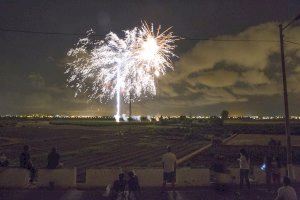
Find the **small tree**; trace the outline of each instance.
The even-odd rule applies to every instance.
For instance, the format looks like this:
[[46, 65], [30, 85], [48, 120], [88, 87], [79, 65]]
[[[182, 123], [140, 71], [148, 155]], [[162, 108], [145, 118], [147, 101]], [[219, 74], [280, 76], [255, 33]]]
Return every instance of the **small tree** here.
[[223, 121], [228, 119], [229, 115], [229, 112], [227, 110], [223, 110], [221, 113], [221, 118]]

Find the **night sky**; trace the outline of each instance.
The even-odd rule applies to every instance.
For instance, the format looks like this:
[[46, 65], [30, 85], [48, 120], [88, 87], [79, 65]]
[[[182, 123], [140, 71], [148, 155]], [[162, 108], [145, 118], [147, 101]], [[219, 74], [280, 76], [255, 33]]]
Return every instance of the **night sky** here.
[[[182, 0], [160, 0], [144, 1], [106, 0], [0, 0], [0, 29], [21, 30], [50, 33], [55, 32], [71, 34], [34, 34], [0, 30], [0, 114], [24, 114], [29, 113], [99, 115], [112, 115], [114, 111], [114, 100], [105, 104], [94, 100], [89, 102], [83, 94], [74, 99], [74, 90], [66, 86], [66, 55], [68, 51], [78, 40], [80, 36], [72, 34], [83, 34], [91, 28], [99, 35], [104, 35], [111, 31], [122, 34], [122, 30], [131, 28], [140, 25], [141, 20], [161, 24], [163, 28], [173, 27], [173, 31], [176, 35], [187, 38], [178, 42], [176, 52], [179, 58], [174, 60], [175, 70], [170, 72], [165, 76], [160, 77], [157, 84], [158, 92], [157, 96], [133, 103], [133, 114], [162, 114], [171, 115], [175, 114], [212, 115], [219, 114], [223, 109], [227, 109], [231, 114], [246, 115], [283, 115], [283, 104], [281, 78], [281, 69], [279, 53], [278, 23], [288, 21], [300, 13], [300, 0], [294, 0]], [[300, 115], [300, 20], [285, 32], [285, 39], [299, 44], [286, 43], [286, 56], [290, 109], [292, 115]], [[123, 113], [127, 112], [127, 105], [123, 105]], [[256, 40], [250, 42], [232, 40]], [[213, 39], [209, 41], [196, 39]]]

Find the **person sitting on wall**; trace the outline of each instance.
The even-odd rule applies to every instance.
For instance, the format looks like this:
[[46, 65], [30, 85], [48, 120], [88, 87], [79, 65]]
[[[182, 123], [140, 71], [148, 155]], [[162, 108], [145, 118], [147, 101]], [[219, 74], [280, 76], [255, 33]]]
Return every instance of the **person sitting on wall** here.
[[30, 172], [30, 182], [33, 182], [36, 178], [37, 171], [35, 167], [34, 167], [32, 163], [31, 158], [29, 151], [30, 151], [30, 147], [27, 145], [26, 144], [23, 148], [23, 152], [20, 155], [20, 159], [19, 157], [20, 163], [20, 167], [23, 168], [28, 169]]
[[9, 162], [5, 154], [2, 152], [0, 156], [0, 167], [8, 167], [9, 163]]
[[119, 179], [115, 181], [114, 180], [113, 187], [112, 185], [110, 196], [111, 194], [111, 200], [123, 199], [126, 198], [126, 194], [125, 191], [127, 183], [125, 179], [125, 175], [126, 174], [123, 173], [119, 174]]
[[139, 200], [141, 195], [141, 192], [139, 182], [137, 175], [135, 175], [133, 171], [129, 171], [131, 172], [128, 172], [128, 176], [129, 178], [127, 182], [128, 185], [129, 197], [130, 200]]
[[56, 148], [54, 147], [53, 147], [51, 152], [48, 155], [48, 161], [47, 168], [50, 169], [55, 169], [60, 167], [63, 165], [59, 162], [60, 160], [60, 156], [57, 152]]

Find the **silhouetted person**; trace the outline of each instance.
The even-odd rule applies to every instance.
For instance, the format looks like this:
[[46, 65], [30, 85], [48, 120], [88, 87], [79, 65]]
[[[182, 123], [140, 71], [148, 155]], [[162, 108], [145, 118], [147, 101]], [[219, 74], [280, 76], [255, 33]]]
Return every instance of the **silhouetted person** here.
[[121, 197], [122, 198], [126, 197], [125, 196], [125, 190], [127, 182], [126, 182], [124, 173], [120, 173], [122, 174], [119, 174], [119, 179], [115, 181], [114, 181], [111, 193], [111, 199], [114, 200], [115, 200]]
[[128, 178], [127, 185], [128, 183], [129, 199], [132, 200], [136, 200], [140, 199], [141, 193], [139, 182], [137, 175], [135, 175], [133, 171], [130, 171], [128, 174], [129, 180]]
[[0, 167], [8, 167], [9, 163], [9, 162], [5, 154], [3, 153], [1, 153], [0, 158]]
[[271, 137], [268, 143], [268, 145], [274, 147], [272, 146], [276, 146], [277, 143], [276, 140], [275, 140], [272, 138]]
[[277, 196], [275, 200], [297, 200], [297, 195], [294, 188], [290, 186], [290, 182], [291, 182], [289, 178], [288, 177], [284, 177], [283, 182], [283, 186], [278, 189]]
[[55, 169], [59, 167], [60, 163], [59, 160], [60, 162], [60, 155], [57, 153], [56, 148], [52, 148], [52, 150], [48, 155], [48, 161], [47, 168], [50, 169]]
[[265, 166], [266, 179], [266, 183], [268, 188], [270, 189], [271, 185], [272, 171], [273, 170], [272, 167], [272, 162], [273, 156], [270, 152], [271, 150], [270, 148], [268, 153], [267, 151], [267, 155], [266, 153], [264, 160], [264, 163], [266, 167]]
[[218, 173], [225, 173], [226, 171], [225, 163], [224, 162], [224, 158], [221, 156], [220, 155], [216, 155], [214, 159], [214, 161], [211, 167], [211, 170]]
[[20, 167], [23, 168], [28, 169], [30, 172], [30, 182], [33, 182], [35, 180], [37, 171], [35, 167], [33, 165], [31, 160], [29, 151], [30, 149], [28, 145], [26, 145], [23, 147], [23, 151], [20, 155]]
[[272, 166], [272, 179], [274, 184], [278, 184], [278, 185], [280, 184], [281, 172], [281, 164], [280, 159], [277, 155], [276, 157], [274, 156], [271, 164]]
[[167, 153], [166, 153], [162, 156], [163, 170], [163, 191], [165, 191], [167, 181], [168, 182], [172, 184], [172, 187], [173, 193], [175, 189], [176, 175], [177, 159], [175, 154], [173, 152], [172, 154], [171, 148], [169, 145], [167, 148]]
[[250, 167], [250, 159], [248, 154], [245, 149], [241, 149], [240, 152], [240, 158], [238, 159], [240, 164], [240, 187], [241, 189], [243, 187], [244, 179], [247, 185], [248, 189], [250, 189], [249, 175]]

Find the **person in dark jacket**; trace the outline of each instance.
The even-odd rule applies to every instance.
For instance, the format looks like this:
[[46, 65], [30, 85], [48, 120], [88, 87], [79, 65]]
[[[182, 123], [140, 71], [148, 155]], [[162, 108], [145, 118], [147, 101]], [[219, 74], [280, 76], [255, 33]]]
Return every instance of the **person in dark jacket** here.
[[141, 192], [139, 182], [137, 175], [135, 175], [133, 171], [129, 171], [131, 172], [128, 172], [128, 176], [129, 178], [127, 182], [128, 185], [129, 197], [130, 200], [139, 200], [141, 195]]
[[126, 187], [127, 183], [125, 179], [125, 175], [126, 174], [122, 173], [120, 174], [119, 175], [119, 179], [114, 181], [112, 188], [111, 195], [111, 200], [115, 200], [119, 198], [125, 198], [126, 195], [125, 192]]
[[54, 146], [51, 151], [48, 155], [48, 161], [47, 168], [50, 169], [55, 169], [59, 167], [60, 165], [60, 156], [57, 152], [56, 148]]
[[29, 150], [30, 152], [30, 147], [27, 145], [26, 144], [23, 148], [23, 152], [20, 155], [20, 159], [19, 157], [20, 163], [20, 167], [23, 168], [28, 169], [30, 172], [30, 182], [33, 182], [36, 178], [37, 171], [35, 167], [33, 166], [30, 155]]

